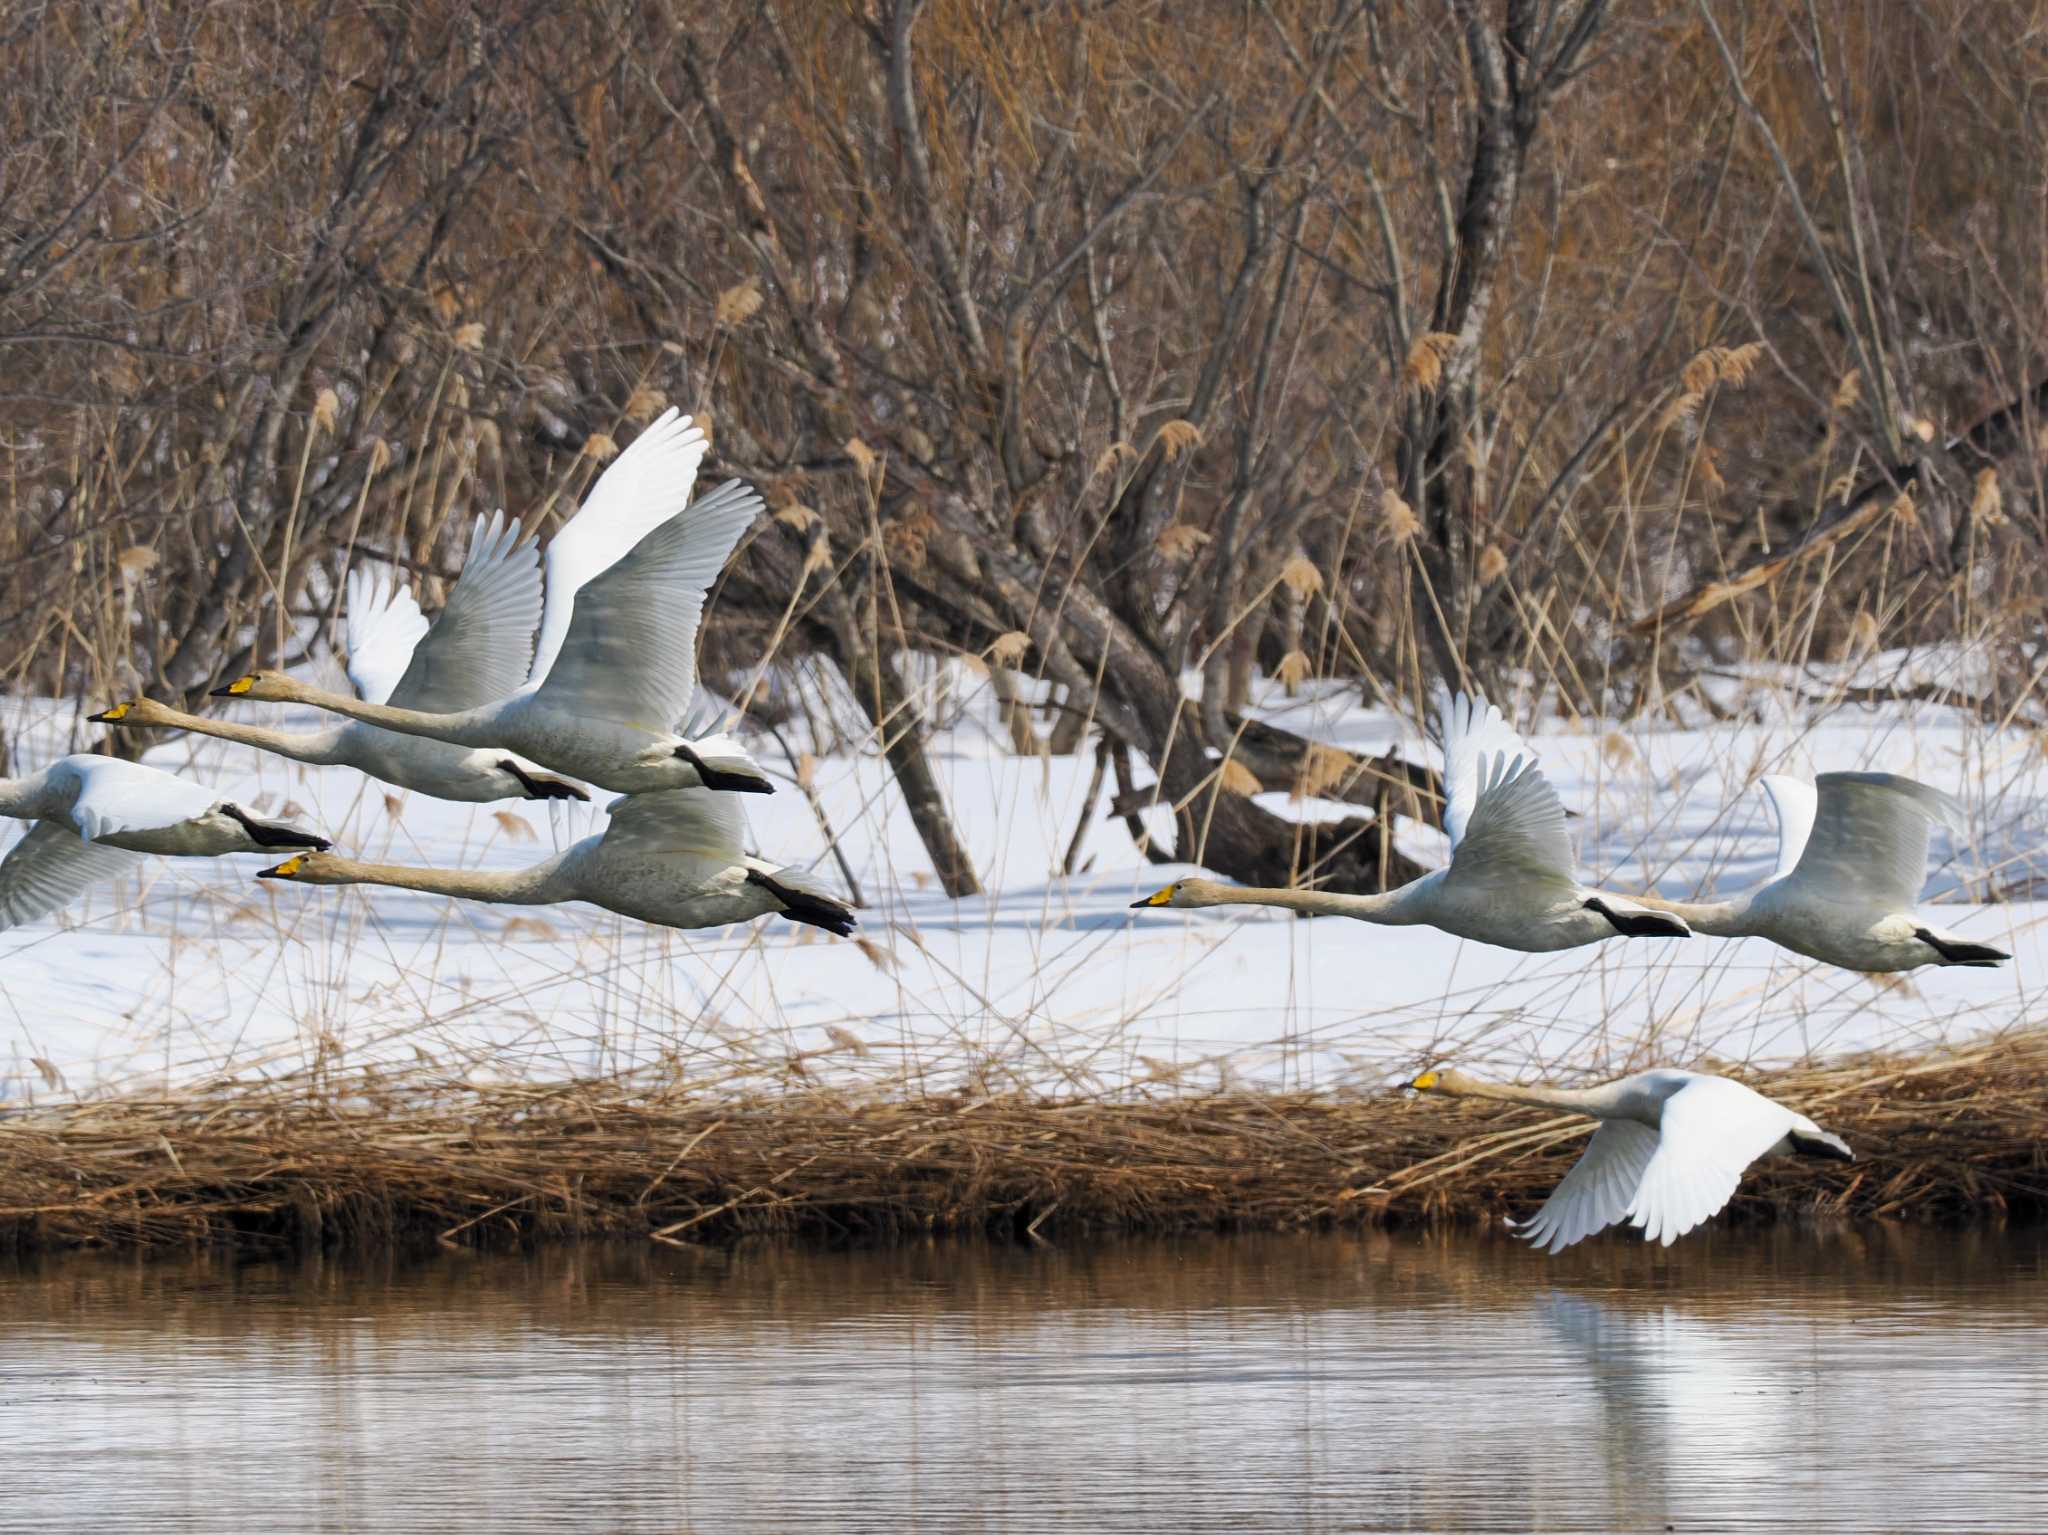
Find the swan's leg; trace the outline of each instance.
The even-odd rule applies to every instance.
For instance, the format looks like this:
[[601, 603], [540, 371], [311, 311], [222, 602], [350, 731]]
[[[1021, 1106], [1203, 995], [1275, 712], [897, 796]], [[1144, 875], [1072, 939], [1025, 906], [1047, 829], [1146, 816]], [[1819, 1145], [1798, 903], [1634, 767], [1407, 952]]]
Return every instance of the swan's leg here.
[[1607, 920], [1620, 935], [1634, 937], [1691, 937], [1691, 930], [1683, 920], [1673, 915], [1638, 909], [1618, 910], [1596, 896], [1584, 901], [1583, 908], [1595, 912]]
[[297, 848], [327, 851], [333, 846], [327, 839], [289, 827], [255, 820], [232, 803], [222, 802], [221, 811], [236, 821], [259, 847]]
[[2009, 954], [1993, 947], [1961, 940], [1925, 927], [1915, 928], [1915, 936], [1939, 955], [1941, 964], [1992, 967], [2011, 958]]
[[525, 797], [537, 800], [573, 800], [587, 802], [589, 797], [584, 790], [563, 780], [535, 777], [527, 773], [510, 759], [498, 761], [497, 766], [512, 776], [525, 792]]
[[715, 768], [687, 744], [678, 744], [672, 754], [695, 769], [704, 787], [713, 791], [732, 792], [773, 793], [775, 785], [764, 777], [754, 774]]

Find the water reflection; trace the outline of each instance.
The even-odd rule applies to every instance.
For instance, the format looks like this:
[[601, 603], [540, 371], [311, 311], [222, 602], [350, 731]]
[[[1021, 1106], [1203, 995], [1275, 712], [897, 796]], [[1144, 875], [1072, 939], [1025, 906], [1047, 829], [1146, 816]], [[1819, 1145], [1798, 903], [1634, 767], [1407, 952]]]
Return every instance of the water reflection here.
[[1025, 1250], [953, 1246], [822, 1254], [764, 1245], [723, 1253], [621, 1247], [377, 1266], [63, 1260], [0, 1273], [0, 1454], [9, 1527], [397, 1530], [456, 1524], [522, 1529], [1102, 1529], [1156, 1530], [2005, 1529], [2048, 1526], [2038, 1434], [2048, 1408], [2048, 1245], [2039, 1237], [1867, 1227], [1710, 1234], [1665, 1251], [1603, 1240], [1549, 1261], [1509, 1241], [1450, 1236], [1263, 1238]]

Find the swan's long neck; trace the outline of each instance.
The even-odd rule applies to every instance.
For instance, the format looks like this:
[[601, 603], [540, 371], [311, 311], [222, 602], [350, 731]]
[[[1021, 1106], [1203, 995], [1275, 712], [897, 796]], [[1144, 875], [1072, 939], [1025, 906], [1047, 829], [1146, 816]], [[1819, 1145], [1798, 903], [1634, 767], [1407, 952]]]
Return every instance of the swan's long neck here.
[[335, 765], [344, 760], [338, 753], [343, 737], [343, 727], [338, 726], [307, 732], [289, 732], [165, 710], [170, 717], [161, 719], [164, 725], [250, 747], [311, 765]]
[[489, 729], [480, 728], [482, 709], [446, 714], [436, 714], [370, 703], [349, 695], [306, 688], [293, 695], [295, 700], [392, 732], [468, 746], [492, 746], [498, 744]]
[[1697, 934], [1718, 937], [1741, 937], [1749, 932], [1748, 918], [1751, 904], [1750, 893], [1726, 899], [1694, 902], [1669, 900], [1652, 895], [1632, 895], [1627, 898], [1634, 905], [1678, 916]]
[[1409, 887], [1381, 894], [1349, 894], [1288, 888], [1235, 886], [1203, 882], [1175, 904], [1190, 906], [1255, 905], [1275, 907], [1311, 915], [1334, 915], [1387, 924], [1401, 924], [1422, 920], [1405, 912], [1404, 896]]
[[1498, 1083], [1447, 1074], [1440, 1090], [1452, 1096], [1486, 1099], [1605, 1118], [1613, 1115], [1616, 1105], [1609, 1085], [1584, 1089], [1551, 1088]]
[[328, 856], [322, 862], [323, 883], [370, 884], [498, 904], [544, 905], [580, 898], [564, 874], [565, 855], [558, 855], [522, 869], [509, 871], [463, 870], [402, 866], [342, 859]]

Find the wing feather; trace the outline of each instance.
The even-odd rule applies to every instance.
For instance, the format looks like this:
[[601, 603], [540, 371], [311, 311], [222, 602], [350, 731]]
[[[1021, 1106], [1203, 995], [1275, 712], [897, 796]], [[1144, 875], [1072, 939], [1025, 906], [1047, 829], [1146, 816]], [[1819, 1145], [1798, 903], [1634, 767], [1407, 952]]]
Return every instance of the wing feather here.
[[92, 887], [114, 878], [142, 859], [144, 855], [83, 840], [71, 827], [56, 819], [36, 821], [0, 862], [0, 932], [17, 928], [65, 907]]
[[706, 594], [762, 505], [760, 495], [738, 480], [729, 481], [644, 537], [627, 556], [583, 586], [559, 653], [534, 697], [566, 712], [663, 734], [689, 709], [697, 685], [697, 636]]
[[1495, 757], [1535, 761], [1535, 754], [1500, 714], [1499, 709], [1476, 694], [1455, 693], [1439, 682], [1436, 692], [1435, 731], [1445, 759], [1444, 773], [1445, 795], [1444, 828], [1455, 850], [1465, 836], [1480, 795], [1484, 761]]
[[1569, 884], [1572, 879], [1572, 858], [1564, 806], [1533, 761], [1525, 757], [1512, 760], [1497, 755], [1483, 761], [1478, 772], [1478, 793], [1462, 837], [1454, 846], [1449, 877], [1460, 882], [1478, 879]]
[[205, 815], [220, 803], [213, 791], [154, 768], [106, 756], [79, 754], [60, 759], [53, 767], [74, 789], [71, 816], [77, 835], [88, 841], [127, 831], [157, 830]]
[[648, 534], [684, 510], [708, 445], [702, 429], [672, 407], [640, 434], [601, 474], [576, 514], [550, 540], [546, 548], [546, 602], [529, 676], [530, 685], [545, 680], [569, 633], [576, 597], [584, 585], [619, 561]]
[[1760, 781], [1773, 808], [1778, 824], [1778, 851], [1772, 879], [1784, 878], [1793, 872], [1810, 838], [1816, 814], [1817, 797], [1814, 785], [1797, 778], [1776, 774], [1763, 776]]
[[697, 788], [688, 788], [625, 796], [613, 801], [606, 809], [610, 819], [603, 838], [606, 849], [639, 853], [687, 854], [736, 862], [743, 857], [746, 822], [740, 796]]
[[1602, 1121], [1581, 1156], [1536, 1214], [1515, 1227], [1516, 1233], [1547, 1252], [1556, 1253], [1620, 1220], [1627, 1212], [1641, 1177], [1658, 1149], [1658, 1132], [1633, 1120]]
[[538, 549], [533, 540], [520, 538], [521, 524], [500, 511], [474, 522], [463, 568], [440, 613], [412, 648], [410, 662], [386, 699], [392, 706], [432, 713], [454, 713], [516, 692], [526, 677], [543, 606]]
[[1949, 795], [1909, 779], [1881, 773], [1825, 773], [1816, 780], [1817, 809], [1811, 835], [1798, 860], [1795, 875], [1840, 902], [1863, 902], [1895, 912], [1910, 909], [1925, 882], [1931, 826], [1938, 822], [1959, 833], [1965, 824], [1962, 806]]
[[379, 562], [350, 569], [346, 581], [346, 615], [347, 673], [360, 698], [369, 703], [386, 704], [410, 665], [417, 644], [430, 628], [413, 595], [399, 583], [395, 570]]
[[1656, 1152], [1643, 1171], [1627, 1211], [1631, 1223], [1644, 1231], [1645, 1239], [1667, 1245], [1718, 1213], [1734, 1194], [1745, 1168], [1780, 1142], [1798, 1120], [1791, 1111], [1731, 1079], [1699, 1075], [1663, 1102]]

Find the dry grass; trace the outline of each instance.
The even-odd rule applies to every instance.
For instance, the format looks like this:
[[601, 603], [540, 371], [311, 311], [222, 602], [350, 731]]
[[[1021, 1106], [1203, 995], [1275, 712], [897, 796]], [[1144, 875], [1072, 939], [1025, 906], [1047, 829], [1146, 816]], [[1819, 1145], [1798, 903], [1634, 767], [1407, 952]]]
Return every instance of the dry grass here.
[[[766, 1231], [831, 1240], [875, 1240], [944, 1230], [1028, 1234], [1304, 1227], [1527, 1214], [1576, 1156], [1588, 1122], [1491, 1105], [1385, 1095], [1228, 1094], [1114, 1102], [1013, 1097], [904, 1100], [799, 1088], [777, 1095], [716, 1099], [686, 1085], [626, 1077], [518, 1087], [363, 1075], [224, 1085], [175, 1097], [117, 1098], [25, 1115], [0, 1126], [0, 1231], [18, 1247], [250, 1244], [375, 1248], [431, 1240], [477, 1246], [594, 1235], [697, 1244]], [[1780, 1159], [1759, 1166], [1736, 1201], [1735, 1214], [1800, 1212], [1948, 1220], [2048, 1213], [2048, 1030], [1922, 1057], [1877, 1056], [1751, 1078], [1846, 1136], [1862, 1156], [1855, 1166]]]

